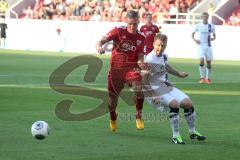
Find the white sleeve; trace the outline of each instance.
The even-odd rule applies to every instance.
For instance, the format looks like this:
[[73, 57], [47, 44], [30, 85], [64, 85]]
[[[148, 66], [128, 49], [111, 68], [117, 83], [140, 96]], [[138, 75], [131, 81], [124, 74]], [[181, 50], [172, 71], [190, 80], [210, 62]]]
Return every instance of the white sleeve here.
[[197, 32], [199, 29], [199, 25], [196, 25], [194, 29], [194, 32]]

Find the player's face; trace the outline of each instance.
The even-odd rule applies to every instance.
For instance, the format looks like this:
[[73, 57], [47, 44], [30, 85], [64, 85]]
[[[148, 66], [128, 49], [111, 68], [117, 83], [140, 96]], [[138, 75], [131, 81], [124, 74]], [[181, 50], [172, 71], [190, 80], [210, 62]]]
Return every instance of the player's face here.
[[127, 31], [132, 34], [135, 34], [137, 31], [139, 22], [138, 18], [127, 18]]
[[152, 21], [152, 16], [150, 15], [149, 14], [146, 18], [146, 23], [151, 23]]
[[203, 14], [202, 17], [203, 23], [206, 24], [208, 23], [208, 20], [209, 16], [205, 14]]
[[153, 44], [154, 50], [157, 56], [161, 56], [167, 45], [167, 44], [166, 40], [164, 43], [162, 40], [158, 39], [156, 40], [155, 40]]

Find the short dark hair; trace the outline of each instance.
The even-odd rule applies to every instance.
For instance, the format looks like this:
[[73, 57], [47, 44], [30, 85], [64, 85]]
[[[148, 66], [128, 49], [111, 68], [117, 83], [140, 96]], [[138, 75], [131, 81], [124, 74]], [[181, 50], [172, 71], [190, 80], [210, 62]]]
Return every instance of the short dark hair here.
[[146, 17], [149, 16], [153, 17], [152, 16], [152, 14], [148, 13], [147, 12]]
[[133, 10], [129, 10], [127, 13], [126, 18], [134, 19], [138, 19], [139, 17], [139, 16], [138, 12]]
[[154, 41], [159, 40], [161, 40], [163, 42], [167, 42], [168, 38], [165, 34], [159, 33], [157, 33], [154, 38]]
[[204, 15], [209, 16], [209, 15], [207, 12], [203, 12], [202, 15]]

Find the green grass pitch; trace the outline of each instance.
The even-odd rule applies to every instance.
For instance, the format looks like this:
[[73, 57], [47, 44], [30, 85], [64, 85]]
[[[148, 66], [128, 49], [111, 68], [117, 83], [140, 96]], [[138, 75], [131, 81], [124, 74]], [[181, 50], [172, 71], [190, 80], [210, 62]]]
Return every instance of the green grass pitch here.
[[[84, 159], [95, 160], [124, 160], [135, 159], [150, 160], [154, 159], [163, 160], [180, 160], [184, 159], [203, 160], [235, 160], [240, 159], [240, 154], [239, 150], [240, 146], [240, 76], [239, 72], [240, 66], [240, 61], [214, 61], [212, 78], [213, 80], [213, 85], [202, 85], [198, 84], [198, 61], [189, 59], [170, 59], [170, 63], [177, 69], [190, 73], [190, 77], [185, 79], [171, 78], [175, 85], [187, 93], [192, 99], [197, 112], [197, 129], [209, 139], [204, 142], [191, 141], [188, 136], [187, 127], [184, 119], [181, 120], [181, 134], [187, 145], [175, 145], [171, 143], [171, 129], [165, 115], [159, 116], [156, 111], [145, 103], [143, 112], [145, 116], [145, 129], [139, 132], [135, 127], [134, 117], [124, 117], [125, 113], [129, 115], [134, 115], [134, 107], [128, 105], [121, 100], [118, 109], [121, 116], [118, 122], [118, 128], [117, 133], [112, 134], [109, 129], [109, 118], [108, 114], [92, 120], [83, 122], [68, 122], [58, 119], [54, 113], [55, 105], [60, 101], [64, 99], [70, 99], [75, 101], [70, 111], [77, 113], [92, 109], [98, 105], [100, 101], [85, 97], [61, 94], [54, 91], [49, 87], [48, 82], [49, 76], [57, 67], [71, 58], [78, 55], [71, 53], [54, 53], [23, 51], [1, 50], [0, 55], [0, 148], [0, 160], [79, 160]], [[106, 90], [106, 75], [109, 64], [109, 60], [108, 56], [103, 56], [102, 59], [104, 63], [101, 73], [97, 78], [96, 82], [92, 83], [84, 83], [82, 79], [85, 69], [84, 67], [75, 70], [68, 78], [67, 82], [79, 85], [83, 84], [89, 87]], [[30, 133], [30, 128], [33, 122], [39, 120], [43, 120], [48, 122], [51, 128], [51, 133], [47, 139], [41, 141], [33, 139]]]

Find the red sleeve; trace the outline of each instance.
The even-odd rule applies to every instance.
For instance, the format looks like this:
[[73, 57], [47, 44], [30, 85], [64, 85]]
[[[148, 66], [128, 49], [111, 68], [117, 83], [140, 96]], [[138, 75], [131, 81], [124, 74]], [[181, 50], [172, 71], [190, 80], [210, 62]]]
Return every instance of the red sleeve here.
[[107, 40], [112, 41], [112, 40], [116, 40], [118, 36], [118, 30], [116, 26], [115, 28], [110, 31], [104, 36]]

